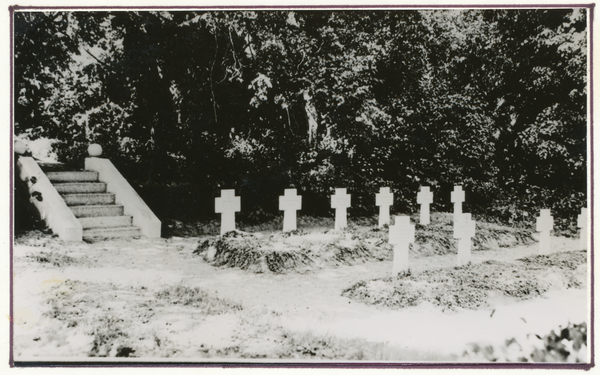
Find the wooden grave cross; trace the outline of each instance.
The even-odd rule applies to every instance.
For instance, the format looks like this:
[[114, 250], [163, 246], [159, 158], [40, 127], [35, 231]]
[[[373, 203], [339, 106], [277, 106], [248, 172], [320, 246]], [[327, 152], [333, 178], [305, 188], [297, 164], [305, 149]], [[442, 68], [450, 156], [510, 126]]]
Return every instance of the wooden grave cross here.
[[420, 204], [420, 225], [426, 225], [430, 224], [430, 214], [429, 205], [433, 203], [433, 194], [428, 186], [421, 186], [421, 191], [417, 195], [417, 203]]
[[285, 189], [284, 195], [279, 197], [279, 210], [284, 211], [283, 232], [297, 230], [296, 211], [301, 209], [302, 203], [302, 197], [297, 195], [297, 189]]
[[235, 221], [235, 212], [241, 211], [241, 198], [235, 196], [235, 189], [223, 189], [221, 192], [221, 197], [215, 198], [215, 213], [221, 213], [221, 229], [220, 234], [223, 235], [228, 232], [236, 230]]
[[551, 213], [550, 209], [540, 209], [540, 215], [536, 221], [536, 231], [540, 232], [539, 241], [539, 254], [545, 255], [550, 253], [550, 232], [553, 228], [554, 222]]
[[351, 196], [346, 193], [347, 188], [335, 188], [336, 194], [331, 196], [331, 208], [334, 208], [336, 210], [335, 217], [335, 229], [338, 230], [345, 228], [347, 225], [347, 209], [351, 204]]
[[465, 193], [462, 189], [462, 186], [455, 186], [453, 192], [451, 192], [451, 202], [454, 203], [454, 219], [456, 220], [459, 215], [462, 214], [462, 203], [464, 202], [465, 198]]
[[389, 207], [393, 205], [394, 199], [394, 194], [391, 192], [389, 187], [382, 187], [379, 192], [376, 196], [376, 205], [379, 206], [379, 219], [378, 226], [381, 227], [386, 224], [389, 225], [390, 221], [390, 211]]
[[389, 243], [394, 245], [394, 249], [392, 273], [394, 278], [400, 273], [408, 272], [409, 268], [409, 246], [415, 239], [415, 226], [410, 223], [410, 216], [396, 216], [394, 225], [389, 228]]
[[577, 227], [580, 228], [580, 242], [582, 249], [587, 249], [587, 229], [588, 225], [587, 218], [587, 209], [585, 208], [581, 208], [581, 212], [578, 216], [577, 223]]
[[471, 239], [475, 236], [476, 230], [476, 225], [475, 221], [471, 219], [471, 213], [463, 213], [454, 219], [453, 237], [458, 239], [457, 252], [457, 263], [459, 267], [468, 264], [471, 259]]

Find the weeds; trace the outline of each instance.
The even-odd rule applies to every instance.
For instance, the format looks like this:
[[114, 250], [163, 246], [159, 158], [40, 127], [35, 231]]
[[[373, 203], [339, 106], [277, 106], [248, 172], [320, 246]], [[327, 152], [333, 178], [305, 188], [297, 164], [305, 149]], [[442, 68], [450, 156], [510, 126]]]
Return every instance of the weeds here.
[[[93, 333], [94, 338], [91, 349], [88, 356], [95, 357], [108, 357], [116, 342], [121, 340], [127, 337], [127, 333], [123, 332], [122, 327], [123, 320], [112, 316], [101, 316], [101, 317], [94, 319], [93, 328]], [[116, 354], [121, 354], [121, 356], [125, 356], [123, 351], [123, 347], [116, 348]], [[132, 352], [128, 351], [127, 357]]]
[[553, 267], [564, 268], [572, 270], [576, 269], [581, 265], [587, 263], [587, 253], [584, 249], [583, 251], [566, 252], [549, 255], [536, 255], [524, 258], [518, 259], [518, 261], [531, 266]]
[[68, 326], [77, 326], [77, 320], [84, 316], [87, 312], [88, 301], [85, 295], [79, 295], [78, 290], [82, 287], [83, 283], [70, 280], [66, 280], [59, 285], [52, 288], [49, 292], [50, 296], [48, 299], [48, 303], [51, 308], [43, 315], [65, 322], [67, 322]]
[[340, 338], [327, 334], [317, 334], [310, 331], [300, 332], [282, 331], [282, 347], [277, 355], [281, 358], [292, 358], [322, 360], [338, 360], [397, 361], [414, 360], [417, 356], [421, 360], [444, 360], [445, 358], [439, 354], [418, 353], [410, 350], [402, 349], [380, 342], [371, 342], [364, 339], [356, 338]]
[[208, 315], [219, 315], [242, 310], [242, 306], [222, 299], [210, 296], [208, 293], [198, 288], [192, 288], [180, 285], [172, 286], [156, 293], [156, 298], [164, 300], [173, 305], [178, 304], [184, 306], [191, 306]]
[[57, 267], [63, 267], [71, 265], [78, 263], [77, 259], [67, 255], [58, 253], [54, 251], [46, 252], [42, 251], [42, 252], [35, 254], [28, 254], [26, 257], [40, 263], [50, 264]]

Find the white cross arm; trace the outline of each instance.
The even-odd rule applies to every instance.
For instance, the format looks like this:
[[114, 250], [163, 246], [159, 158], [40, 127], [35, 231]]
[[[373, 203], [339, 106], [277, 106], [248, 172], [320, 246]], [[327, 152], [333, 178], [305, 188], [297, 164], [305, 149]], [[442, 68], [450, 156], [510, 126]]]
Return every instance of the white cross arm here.
[[389, 188], [380, 188], [380, 193], [376, 194], [376, 206], [389, 206], [393, 205], [393, 201], [394, 195], [390, 190]]
[[235, 196], [235, 190], [222, 190], [221, 197], [215, 198], [215, 212], [218, 213], [233, 212], [237, 212], [241, 211], [241, 198]]
[[429, 187], [423, 187], [421, 193], [420, 191], [417, 195], [417, 203], [420, 204], [431, 204], [433, 201], [433, 193], [429, 191]]
[[346, 208], [350, 207], [351, 203], [351, 196], [348, 194], [346, 194], [346, 189], [336, 189], [336, 194], [331, 196], [331, 208], [337, 209], [338, 208]]
[[462, 186], [455, 186], [454, 190], [455, 191], [451, 192], [451, 202], [453, 203], [464, 202], [465, 198], [465, 193], [462, 189]]

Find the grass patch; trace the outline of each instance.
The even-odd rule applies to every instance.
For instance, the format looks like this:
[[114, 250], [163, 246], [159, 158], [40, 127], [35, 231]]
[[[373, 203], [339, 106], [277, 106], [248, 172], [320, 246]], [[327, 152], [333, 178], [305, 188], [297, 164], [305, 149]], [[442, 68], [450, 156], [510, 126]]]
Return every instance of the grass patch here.
[[171, 286], [156, 293], [156, 298], [160, 300], [164, 300], [169, 303], [174, 305], [178, 304], [184, 306], [190, 306], [196, 308], [206, 315], [219, 315], [242, 310], [241, 305], [237, 304], [218, 298], [210, 296], [208, 293], [198, 288], [192, 288], [181, 285], [177, 285], [175, 286]]
[[410, 360], [427, 361], [438, 361], [450, 359], [437, 354], [422, 353], [407, 349], [403, 349], [381, 342], [372, 342], [359, 338], [340, 338], [330, 335], [316, 334], [310, 331], [304, 332], [296, 332], [284, 331], [282, 334], [282, 348], [278, 353], [278, 357], [285, 359], [292, 358], [296, 359], [325, 360], [391, 361], [406, 361]]
[[67, 279], [59, 285], [55, 286], [48, 291], [49, 296], [47, 302], [51, 307], [44, 315], [67, 323], [70, 328], [78, 325], [79, 320], [86, 316], [91, 299], [84, 293], [79, 292], [83, 289], [87, 288], [87, 283], [80, 282]]
[[587, 263], [587, 253], [585, 250], [573, 252], [564, 252], [547, 255], [536, 255], [519, 259], [517, 260], [532, 267], [538, 266], [545, 267], [557, 267], [563, 269], [575, 270], [581, 265]]
[[[129, 356], [135, 351], [118, 343], [127, 339], [128, 335], [123, 328], [124, 320], [108, 315], [94, 319], [93, 328], [93, 334], [94, 338], [91, 349], [89, 353], [89, 357], [106, 357], [110, 355], [121, 356], [119, 357]], [[111, 353], [113, 348], [117, 349], [115, 353]]]
[[126, 330], [127, 324], [123, 318], [118, 317], [116, 313], [105, 307], [106, 301], [101, 297], [103, 292], [111, 292], [116, 289], [110, 285], [99, 288], [97, 284], [93, 284], [70, 280], [65, 281], [49, 290], [47, 301], [50, 307], [43, 315], [56, 320], [58, 329], [56, 333], [52, 335], [46, 334], [47, 339], [54, 337], [59, 342], [64, 342], [69, 332], [85, 332], [85, 336], [92, 336], [90, 345], [87, 351], [87, 355], [93, 357], [122, 356], [130, 356], [134, 354], [127, 345], [123, 345], [130, 338]]
[[62, 267], [71, 265], [79, 263], [77, 259], [67, 255], [58, 253], [54, 251], [46, 252], [42, 251], [42, 252], [35, 254], [28, 254], [26, 257], [35, 261], [39, 263], [45, 264], [49, 264], [58, 267]]
[[587, 257], [584, 251], [560, 253], [545, 256], [535, 256], [521, 259], [515, 263], [488, 261], [479, 264], [435, 270], [429, 270], [416, 274], [408, 274], [395, 279], [389, 278], [362, 281], [343, 291], [342, 295], [362, 303], [396, 309], [415, 306], [423, 302], [427, 302], [440, 307], [444, 310], [456, 310], [460, 308], [477, 309], [489, 306], [488, 299], [490, 292], [502, 293], [506, 296], [524, 300], [537, 296], [552, 288], [582, 288], [586, 274], [578, 266], [586, 263]]
[[44, 231], [35, 229], [33, 230], [28, 230], [15, 233], [14, 238], [14, 244], [19, 245], [37, 247], [47, 247], [60, 244], [62, 242], [58, 239], [58, 235], [53, 234], [48, 231]]

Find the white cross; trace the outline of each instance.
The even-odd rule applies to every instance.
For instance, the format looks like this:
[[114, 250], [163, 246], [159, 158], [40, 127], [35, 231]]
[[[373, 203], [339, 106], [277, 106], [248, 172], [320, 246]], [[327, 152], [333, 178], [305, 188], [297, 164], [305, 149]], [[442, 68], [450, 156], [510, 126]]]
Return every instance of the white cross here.
[[336, 210], [335, 217], [335, 229], [338, 230], [345, 228], [347, 225], [347, 208], [350, 207], [351, 200], [351, 196], [348, 194], [346, 194], [346, 188], [335, 188], [336, 194], [331, 196], [331, 208], [334, 208]]
[[536, 231], [540, 232], [539, 241], [539, 254], [545, 255], [550, 253], [550, 232], [553, 228], [554, 223], [553, 218], [549, 209], [540, 209], [540, 215], [536, 221]]
[[451, 192], [451, 200], [454, 204], [454, 212], [455, 220], [458, 215], [462, 214], [462, 203], [464, 202], [465, 198], [465, 193], [462, 189], [462, 186], [455, 186], [453, 192]]
[[391, 192], [389, 187], [382, 187], [379, 192], [376, 196], [376, 205], [379, 206], [379, 221], [378, 226], [381, 227], [385, 225], [390, 223], [390, 212], [389, 208], [393, 203], [394, 194]]
[[420, 204], [420, 225], [428, 225], [430, 222], [430, 214], [429, 205], [433, 203], [433, 194], [428, 186], [421, 186], [421, 191], [417, 195], [417, 203]]
[[410, 222], [410, 216], [396, 216], [394, 225], [389, 228], [389, 243], [394, 245], [394, 251], [392, 275], [395, 278], [399, 273], [408, 271], [409, 267], [409, 244], [415, 241], [415, 227]]
[[475, 236], [476, 230], [476, 224], [474, 220], [471, 220], [471, 213], [463, 213], [455, 217], [453, 232], [453, 237], [458, 239], [457, 253], [458, 267], [468, 264], [470, 262], [471, 254], [471, 238]]
[[220, 234], [223, 235], [228, 232], [236, 230], [235, 223], [235, 212], [239, 212], [241, 209], [241, 198], [235, 196], [235, 189], [225, 189], [221, 191], [221, 197], [215, 198], [215, 213], [221, 213], [221, 229]]
[[578, 216], [577, 225], [578, 228], [580, 228], [580, 240], [581, 246], [583, 249], [587, 249], [587, 229], [588, 225], [587, 216], [587, 209], [585, 208], [581, 208], [581, 212]]
[[296, 211], [301, 209], [302, 201], [302, 197], [296, 195], [297, 191], [296, 189], [285, 189], [284, 196], [279, 196], [279, 210], [284, 211], [284, 217], [283, 230], [284, 232], [296, 230], [297, 229], [296, 218]]

